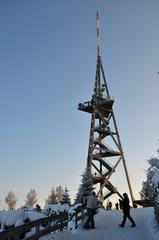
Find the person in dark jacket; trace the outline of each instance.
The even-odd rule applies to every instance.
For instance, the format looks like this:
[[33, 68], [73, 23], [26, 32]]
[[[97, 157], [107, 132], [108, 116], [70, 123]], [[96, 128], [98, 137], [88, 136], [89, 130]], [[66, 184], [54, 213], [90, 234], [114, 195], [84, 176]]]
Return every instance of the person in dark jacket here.
[[128, 218], [132, 224], [131, 227], [135, 227], [136, 225], [134, 221], [130, 215], [130, 208], [128, 195], [125, 193], [123, 195], [122, 205], [123, 215], [123, 220], [121, 224], [118, 226], [123, 227], [124, 227], [127, 217]]
[[115, 205], [117, 211], [119, 208], [119, 206], [118, 201]]

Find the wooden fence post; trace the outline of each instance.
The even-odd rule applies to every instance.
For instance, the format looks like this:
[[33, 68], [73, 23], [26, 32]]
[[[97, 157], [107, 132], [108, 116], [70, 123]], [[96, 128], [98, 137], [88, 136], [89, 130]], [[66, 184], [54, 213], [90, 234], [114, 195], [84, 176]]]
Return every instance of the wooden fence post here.
[[73, 233], [75, 233], [76, 223], [76, 214], [75, 210], [70, 210], [68, 213], [68, 225], [67, 226], [68, 230], [72, 232]]

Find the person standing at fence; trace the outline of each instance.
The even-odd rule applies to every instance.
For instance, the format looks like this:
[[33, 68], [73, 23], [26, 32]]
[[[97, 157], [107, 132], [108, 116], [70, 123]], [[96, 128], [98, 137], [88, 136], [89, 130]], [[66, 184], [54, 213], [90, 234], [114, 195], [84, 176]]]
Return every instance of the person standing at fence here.
[[123, 196], [122, 204], [123, 216], [123, 220], [121, 224], [119, 224], [120, 227], [124, 227], [127, 217], [128, 218], [132, 224], [131, 228], [132, 227], [135, 227], [136, 225], [134, 221], [130, 215], [130, 210], [129, 199], [127, 193], [124, 193]]
[[88, 196], [87, 197], [87, 206], [86, 204], [87, 212], [87, 218], [86, 222], [84, 226], [84, 228], [89, 229], [89, 228], [94, 229], [95, 227], [94, 216], [98, 207], [98, 203], [95, 192], [94, 191]]
[[119, 208], [119, 206], [118, 201], [115, 205], [117, 211]]

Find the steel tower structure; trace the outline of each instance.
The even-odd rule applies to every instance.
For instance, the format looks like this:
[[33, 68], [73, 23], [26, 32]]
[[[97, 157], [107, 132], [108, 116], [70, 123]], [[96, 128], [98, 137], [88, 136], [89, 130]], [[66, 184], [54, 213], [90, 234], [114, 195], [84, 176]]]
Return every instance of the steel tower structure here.
[[123, 151], [119, 133], [113, 109], [114, 99], [110, 97], [110, 95], [101, 59], [100, 52], [100, 43], [99, 20], [98, 11], [97, 13], [97, 54], [96, 73], [95, 78], [94, 93], [91, 100], [83, 103], [79, 103], [78, 108], [80, 110], [91, 114], [91, 121], [89, 139], [88, 150], [87, 165], [87, 169], [92, 180], [93, 184], [97, 184], [97, 188], [98, 190], [97, 194], [103, 201], [113, 194], [115, 193], [119, 195], [120, 199], [122, 196], [117, 189], [111, 182], [110, 179], [115, 172], [120, 162], [122, 161], [128, 185], [132, 202], [134, 201], [134, 199], [130, 181]]

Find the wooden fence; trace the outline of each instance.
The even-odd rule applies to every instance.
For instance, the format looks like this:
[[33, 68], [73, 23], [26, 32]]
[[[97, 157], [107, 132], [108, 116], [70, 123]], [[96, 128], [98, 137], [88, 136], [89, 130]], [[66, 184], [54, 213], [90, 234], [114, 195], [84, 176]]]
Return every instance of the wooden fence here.
[[[75, 217], [75, 229], [79, 224], [79, 223], [85, 219], [87, 214], [86, 215], [85, 208], [80, 208], [75, 209], [75, 213], [74, 215], [70, 215], [67, 213], [62, 213], [58, 215], [54, 215], [44, 218], [39, 219], [22, 225], [12, 228], [2, 232], [0, 232], [0, 240], [18, 240], [22, 239], [27, 240], [35, 240], [39, 239], [39, 237], [46, 235], [57, 230], [61, 231], [65, 228], [67, 228], [68, 222], [72, 219], [70, 218]], [[29, 232], [29, 231], [34, 228], [35, 229], [34, 233], [29, 237], [25, 237], [25, 233]]]

